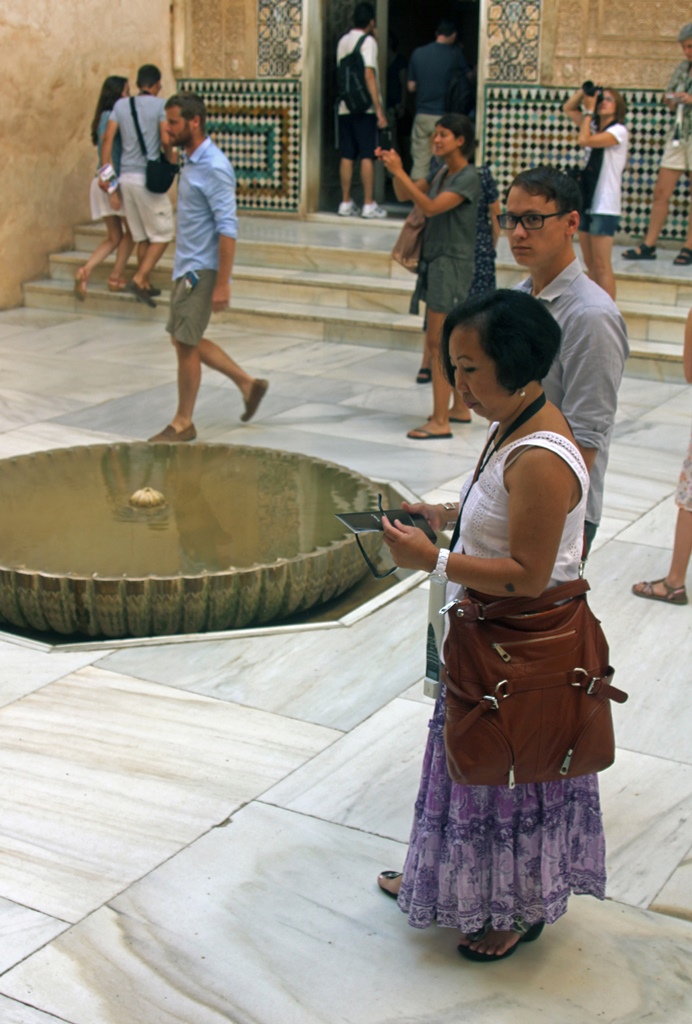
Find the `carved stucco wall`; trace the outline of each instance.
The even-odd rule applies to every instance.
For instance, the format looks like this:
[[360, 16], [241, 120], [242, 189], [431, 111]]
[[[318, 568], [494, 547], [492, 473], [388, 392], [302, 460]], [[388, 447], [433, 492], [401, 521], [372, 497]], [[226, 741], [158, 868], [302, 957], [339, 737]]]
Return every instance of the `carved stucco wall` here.
[[629, 89], [664, 89], [675, 63], [682, 57], [676, 39], [680, 27], [692, 18], [692, 9], [688, 0], [544, 0], [541, 29], [540, 83], [544, 85], [570, 86], [587, 78]]
[[481, 74], [484, 81], [570, 87], [588, 78], [630, 89], [663, 88], [678, 57], [676, 38], [680, 27], [692, 17], [689, 0], [485, 0]]

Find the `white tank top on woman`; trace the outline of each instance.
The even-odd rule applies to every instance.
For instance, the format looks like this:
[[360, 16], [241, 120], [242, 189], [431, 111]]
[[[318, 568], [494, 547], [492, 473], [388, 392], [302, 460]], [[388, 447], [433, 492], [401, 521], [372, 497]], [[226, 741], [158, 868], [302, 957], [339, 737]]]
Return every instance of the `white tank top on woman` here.
[[[574, 509], [568, 513], [548, 587], [577, 578], [583, 547], [584, 522], [589, 482], [588, 470], [577, 447], [563, 436], [554, 432], [540, 431], [526, 436], [502, 448], [491, 457], [479, 479], [473, 486], [464, 507], [460, 538], [454, 550], [482, 558], [510, 558], [508, 504], [509, 496], [504, 484], [504, 472], [528, 447], [539, 447], [554, 452], [568, 464], [575, 474], [581, 486], [581, 497]], [[462, 503], [471, 485], [471, 477], [462, 488], [460, 499]], [[452, 584], [448, 589], [450, 599], [457, 596]]]

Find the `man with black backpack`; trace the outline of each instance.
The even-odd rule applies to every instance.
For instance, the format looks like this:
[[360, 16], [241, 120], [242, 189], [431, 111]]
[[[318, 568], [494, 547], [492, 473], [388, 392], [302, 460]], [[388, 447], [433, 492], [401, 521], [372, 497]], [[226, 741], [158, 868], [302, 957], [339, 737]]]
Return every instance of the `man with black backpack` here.
[[[375, 10], [370, 2], [360, 2], [354, 7], [353, 28], [340, 39], [337, 48], [338, 135], [340, 155], [340, 175], [342, 198], [338, 211], [339, 216], [361, 216], [367, 219], [385, 218], [388, 213], [374, 201], [374, 168], [375, 150], [378, 144], [377, 129], [388, 127], [380, 94], [377, 70], [378, 48], [375, 36]], [[351, 187], [355, 162], [360, 157], [360, 171], [364, 194], [364, 203], [362, 213], [351, 198]]]
[[457, 44], [457, 31], [455, 22], [443, 17], [436, 28], [435, 41], [414, 50], [409, 63], [407, 89], [416, 96], [416, 113], [413, 124], [411, 139], [411, 151], [413, 163], [411, 177], [413, 181], [426, 177], [430, 168], [432, 135], [438, 120], [444, 113], [461, 113], [468, 115], [473, 108], [474, 102], [473, 91], [468, 77], [470, 69], [461, 49]]

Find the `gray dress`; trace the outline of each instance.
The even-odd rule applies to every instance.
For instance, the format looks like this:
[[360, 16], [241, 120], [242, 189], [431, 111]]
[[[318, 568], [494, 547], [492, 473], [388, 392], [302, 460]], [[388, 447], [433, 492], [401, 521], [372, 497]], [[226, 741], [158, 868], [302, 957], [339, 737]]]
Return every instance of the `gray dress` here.
[[432, 200], [443, 191], [450, 191], [464, 197], [464, 202], [450, 210], [427, 219], [423, 233], [422, 252], [416, 287], [411, 304], [411, 313], [418, 314], [418, 300], [424, 300], [430, 310], [446, 314], [467, 297], [474, 271], [474, 254], [477, 225], [477, 211], [480, 194], [480, 180], [475, 167], [468, 165], [454, 174], [447, 173], [440, 178], [433, 171], [426, 177], [431, 186], [429, 196]]

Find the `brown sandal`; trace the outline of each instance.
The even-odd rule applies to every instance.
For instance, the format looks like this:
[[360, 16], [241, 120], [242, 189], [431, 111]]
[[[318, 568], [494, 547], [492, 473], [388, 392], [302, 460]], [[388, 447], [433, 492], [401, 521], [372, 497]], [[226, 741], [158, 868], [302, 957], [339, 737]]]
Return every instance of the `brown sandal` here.
[[74, 280], [74, 294], [77, 299], [82, 302], [86, 300], [88, 275], [83, 267], [77, 270]]
[[[654, 581], [644, 581], [633, 585], [632, 592], [635, 596], [677, 605], [686, 605], [688, 602], [685, 586], [675, 588], [669, 585], [665, 578]], [[662, 584], [665, 590], [665, 595], [660, 595], [654, 592], [654, 587], [658, 584]]]
[[122, 278], [111, 276], [108, 280], [108, 290], [111, 292], [118, 292], [125, 291], [128, 283]]

